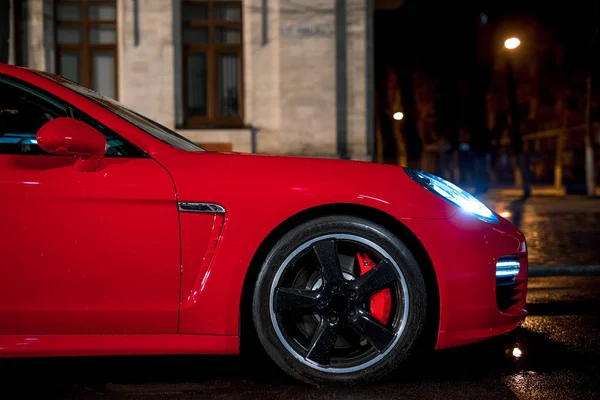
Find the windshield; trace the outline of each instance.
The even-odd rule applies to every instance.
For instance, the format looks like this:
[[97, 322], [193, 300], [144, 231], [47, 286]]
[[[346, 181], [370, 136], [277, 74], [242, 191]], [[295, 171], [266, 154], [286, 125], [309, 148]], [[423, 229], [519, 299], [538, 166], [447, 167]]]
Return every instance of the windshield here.
[[114, 100], [94, 91], [62, 77], [57, 75], [41, 71], [34, 71], [39, 75], [76, 92], [126, 120], [140, 129], [160, 140], [179, 149], [192, 152], [204, 151], [204, 149], [190, 140], [134, 111], [131, 110]]

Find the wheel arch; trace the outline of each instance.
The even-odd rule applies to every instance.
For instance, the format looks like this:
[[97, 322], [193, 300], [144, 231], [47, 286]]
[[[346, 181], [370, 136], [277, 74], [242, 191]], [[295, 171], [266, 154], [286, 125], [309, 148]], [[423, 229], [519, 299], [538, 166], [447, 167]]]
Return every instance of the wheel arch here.
[[427, 315], [423, 333], [418, 347], [425, 350], [434, 348], [437, 340], [440, 314], [440, 302], [438, 280], [430, 257], [425, 248], [415, 234], [396, 218], [378, 209], [362, 205], [339, 203], [314, 207], [300, 212], [290, 217], [278, 225], [260, 244], [251, 261], [244, 279], [240, 304], [240, 345], [242, 353], [247, 348], [253, 347], [258, 341], [252, 320], [252, 301], [254, 285], [260, 269], [270, 250], [283, 235], [302, 223], [321, 217], [332, 215], [349, 215], [363, 218], [382, 226], [390, 231], [406, 244], [413, 254], [422, 271], [426, 286], [427, 294]]

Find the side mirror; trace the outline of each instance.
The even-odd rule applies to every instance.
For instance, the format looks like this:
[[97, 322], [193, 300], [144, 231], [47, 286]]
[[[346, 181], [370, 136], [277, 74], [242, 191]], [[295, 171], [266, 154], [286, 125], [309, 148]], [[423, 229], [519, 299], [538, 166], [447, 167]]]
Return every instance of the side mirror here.
[[79, 171], [91, 172], [100, 170], [106, 147], [106, 140], [102, 134], [93, 128], [86, 124], [73, 118], [61, 117], [48, 122], [41, 127], [36, 136], [38, 145], [46, 152], [56, 155], [77, 157], [74, 168]]

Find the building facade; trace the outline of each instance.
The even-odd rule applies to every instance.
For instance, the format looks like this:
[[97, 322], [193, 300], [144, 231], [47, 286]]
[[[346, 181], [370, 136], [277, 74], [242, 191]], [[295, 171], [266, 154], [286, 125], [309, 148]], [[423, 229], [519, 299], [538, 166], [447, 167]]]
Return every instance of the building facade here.
[[10, 62], [16, 64], [59, 74], [116, 99], [124, 105], [209, 148], [243, 152], [330, 157], [370, 160], [373, 154], [372, 57], [372, 0], [245, 0], [241, 1], [205, 0], [11, 0]]

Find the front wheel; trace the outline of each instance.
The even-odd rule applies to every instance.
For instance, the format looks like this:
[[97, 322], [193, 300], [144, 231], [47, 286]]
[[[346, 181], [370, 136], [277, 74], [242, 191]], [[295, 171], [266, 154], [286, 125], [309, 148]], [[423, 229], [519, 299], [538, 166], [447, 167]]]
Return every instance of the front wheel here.
[[348, 216], [332, 216], [312, 220], [290, 231], [278, 241], [266, 258], [256, 284], [253, 301], [253, 320], [261, 343], [274, 362], [292, 376], [305, 382], [316, 385], [329, 384], [353, 385], [375, 380], [390, 372], [408, 355], [424, 325], [426, 308], [426, 296], [424, 280], [418, 265], [408, 248], [396, 237], [384, 228], [367, 220]]

